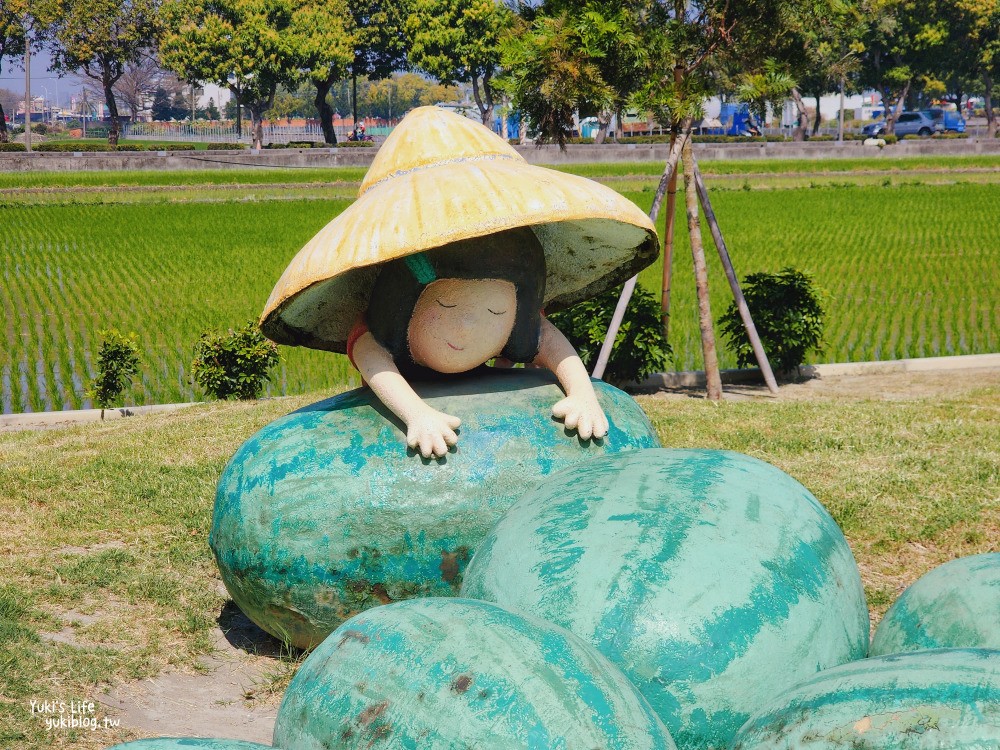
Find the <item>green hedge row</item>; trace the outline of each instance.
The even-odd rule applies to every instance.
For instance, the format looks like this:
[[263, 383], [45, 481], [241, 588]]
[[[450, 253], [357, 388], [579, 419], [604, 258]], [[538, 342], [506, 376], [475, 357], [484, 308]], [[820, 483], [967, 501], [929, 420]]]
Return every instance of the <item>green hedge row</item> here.
[[15, 143], [8, 142], [4, 143], [0, 143], [0, 152], [22, 152], [26, 151], [26, 147], [20, 143]]

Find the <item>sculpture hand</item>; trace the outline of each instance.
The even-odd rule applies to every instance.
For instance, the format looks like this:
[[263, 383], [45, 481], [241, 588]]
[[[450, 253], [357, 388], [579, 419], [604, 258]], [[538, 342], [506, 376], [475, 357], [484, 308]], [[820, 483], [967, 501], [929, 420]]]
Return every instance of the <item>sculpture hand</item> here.
[[414, 450], [418, 450], [424, 458], [441, 458], [448, 452], [448, 447], [456, 445], [458, 437], [454, 430], [460, 426], [461, 422], [459, 418], [438, 411], [424, 404], [407, 422], [407, 445]]
[[609, 427], [607, 418], [595, 396], [570, 395], [556, 403], [552, 408], [552, 415], [558, 419], [563, 419], [567, 429], [577, 429], [579, 437], [585, 440], [602, 438], [607, 435]]

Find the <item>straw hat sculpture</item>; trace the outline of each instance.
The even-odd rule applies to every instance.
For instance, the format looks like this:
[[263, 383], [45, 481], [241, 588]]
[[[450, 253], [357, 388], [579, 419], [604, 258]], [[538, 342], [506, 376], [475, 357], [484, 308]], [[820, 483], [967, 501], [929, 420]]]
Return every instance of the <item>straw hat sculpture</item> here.
[[271, 293], [260, 320], [264, 334], [275, 342], [345, 353], [351, 330], [365, 310], [380, 267], [387, 262], [455, 244], [484, 254], [483, 269], [490, 269], [489, 244], [468, 241], [519, 228], [530, 228], [544, 250], [545, 270], [544, 309], [551, 312], [595, 295], [620, 283], [654, 261], [659, 251], [654, 225], [637, 206], [606, 186], [587, 179], [528, 164], [510, 145], [479, 123], [436, 107], [421, 107], [410, 112], [384, 142], [365, 177], [357, 200], [325, 227], [295, 256]]

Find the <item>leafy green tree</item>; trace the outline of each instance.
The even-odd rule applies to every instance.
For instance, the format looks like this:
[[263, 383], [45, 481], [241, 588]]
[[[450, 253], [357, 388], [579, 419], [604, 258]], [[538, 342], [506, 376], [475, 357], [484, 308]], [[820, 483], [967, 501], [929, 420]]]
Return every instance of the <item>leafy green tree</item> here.
[[206, 0], [166, 0], [162, 8], [163, 30], [160, 42], [160, 53], [162, 64], [185, 80], [210, 82], [231, 87], [241, 103], [251, 114], [254, 148], [261, 148], [263, 140], [263, 115], [272, 107], [279, 83], [289, 85], [299, 76], [300, 55], [290, 39], [295, 6], [293, 0]]
[[119, 401], [123, 392], [131, 385], [133, 377], [138, 373], [139, 357], [139, 348], [135, 334], [124, 335], [115, 329], [99, 332], [102, 339], [97, 362], [97, 375], [90, 388], [89, 394], [100, 409], [104, 410], [113, 406]]
[[406, 22], [406, 28], [410, 38], [410, 62], [445, 84], [470, 83], [484, 125], [492, 128], [496, 94], [493, 81], [500, 68], [500, 38], [512, 21], [512, 13], [506, 6], [493, 0], [413, 0], [412, 12]]
[[255, 323], [251, 321], [236, 329], [225, 333], [205, 332], [196, 347], [192, 368], [193, 379], [211, 395], [220, 399], [241, 399], [248, 400], [258, 398], [270, 376], [270, 370], [280, 361], [277, 346], [264, 337]]
[[939, 47], [934, 58], [933, 71], [941, 97], [955, 102], [961, 112], [963, 94], [974, 91], [983, 92], [989, 136], [994, 137], [997, 132], [997, 119], [993, 104], [994, 88], [1000, 77], [1000, 0], [964, 0], [949, 2], [939, 0], [937, 13], [947, 34], [947, 41]]
[[779, 63], [772, 59], [766, 61], [763, 70], [742, 75], [739, 80], [737, 92], [739, 99], [746, 103], [751, 114], [759, 124], [766, 120], [767, 107], [784, 100], [795, 86], [795, 81], [790, 74], [784, 71]]
[[881, 93], [886, 119], [886, 134], [894, 135], [894, 128], [914, 84], [918, 85], [933, 69], [933, 61], [942, 51], [947, 42], [947, 31], [937, 14], [935, 2], [919, 2], [915, 0], [869, 0], [866, 16], [868, 22], [862, 41], [865, 48], [861, 58], [860, 83], [876, 89]]
[[155, 90], [153, 100], [151, 107], [151, 114], [154, 121], [169, 121], [173, 115], [173, 108], [170, 96], [166, 89], [161, 86]]
[[138, 63], [143, 51], [153, 44], [157, 14], [157, 0], [40, 0], [40, 5], [46, 7], [51, 23], [49, 28], [53, 69], [67, 73], [79, 72], [100, 84], [111, 119], [108, 135], [109, 145], [116, 146], [120, 135], [120, 118], [114, 88], [130, 63]]
[[360, 98], [357, 89], [360, 80], [363, 76], [371, 81], [387, 78], [394, 72], [407, 69], [411, 66], [408, 59], [409, 41], [407, 34], [407, 24], [411, 11], [411, 0], [351, 0], [350, 11], [354, 22], [353, 31], [354, 56], [350, 69], [352, 87], [350, 94], [351, 108], [355, 122], [358, 118]]
[[213, 121], [221, 120], [221, 114], [213, 98], [210, 97], [208, 107], [204, 110], [207, 119]]
[[597, 60], [603, 54], [589, 34], [590, 27], [574, 23], [569, 13], [564, 11], [555, 17], [538, 13], [531, 21], [519, 17], [510, 31], [502, 40], [501, 53], [504, 72], [497, 80], [497, 87], [510, 97], [511, 105], [540, 129], [542, 138], [556, 140], [562, 147], [573, 130], [575, 112], [588, 107], [604, 112], [611, 111], [615, 98], [615, 91], [603, 78]]
[[[609, 361], [605, 377], [610, 382], [618, 384], [642, 380], [650, 374], [665, 370], [670, 361], [671, 351], [660, 323], [660, 306], [652, 293], [637, 287], [615, 341], [615, 347]], [[565, 310], [547, 316], [567, 337], [576, 349], [588, 370], [592, 369], [596, 360], [618, 299], [618, 291], [611, 290], [592, 299], [581, 302]]]
[[[1, 0], [0, 5], [0, 71], [3, 70], [4, 58], [18, 59], [25, 54], [25, 46], [29, 43], [27, 5], [27, 0]], [[7, 127], [5, 114], [2, 105], [0, 105], [0, 143], [9, 142], [9, 132]]]
[[462, 95], [457, 87], [444, 85], [430, 80], [416, 73], [407, 72], [395, 74], [389, 78], [373, 82], [365, 88], [363, 98], [366, 112], [373, 116], [385, 119], [397, 118], [415, 107], [431, 105], [444, 101], [454, 101]]
[[346, 78], [351, 65], [355, 58], [355, 46], [356, 42], [355, 21], [346, 0], [304, 0], [295, 11], [287, 38], [296, 49], [300, 68], [315, 88], [314, 105], [318, 115], [326, 143], [337, 144], [336, 136], [333, 126], [333, 109], [329, 94], [334, 84]]
[[[825, 314], [820, 293], [808, 274], [790, 267], [779, 272], [750, 274], [744, 279], [743, 292], [762, 344], [774, 369], [780, 372], [790, 372], [804, 362], [806, 353], [811, 350], [820, 351]], [[743, 322], [734, 301], [718, 321], [736, 354], [738, 367], [752, 367], [756, 361]]]

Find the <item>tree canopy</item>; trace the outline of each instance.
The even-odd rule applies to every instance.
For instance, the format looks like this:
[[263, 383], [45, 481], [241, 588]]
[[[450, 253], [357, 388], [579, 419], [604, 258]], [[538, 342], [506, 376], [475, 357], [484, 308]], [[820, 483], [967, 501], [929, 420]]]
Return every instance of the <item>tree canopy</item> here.
[[116, 145], [121, 130], [114, 88], [130, 64], [138, 62], [144, 50], [154, 43], [158, 13], [157, 0], [41, 0], [39, 5], [47, 10], [53, 69], [63, 72], [80, 72], [100, 84], [111, 119], [109, 143]]
[[495, 97], [494, 79], [500, 69], [500, 38], [512, 21], [511, 11], [504, 5], [493, 0], [412, 0], [411, 12], [405, 24], [410, 43], [409, 58], [411, 63], [446, 84], [470, 83], [484, 125], [492, 126]]
[[289, 84], [299, 76], [301, 54], [295, 43], [298, 38], [291, 29], [297, 8], [293, 0], [166, 0], [163, 6], [163, 30], [160, 43], [161, 62], [185, 80], [209, 82], [230, 87], [244, 106], [250, 111], [254, 128], [254, 146], [260, 149], [263, 139], [263, 113], [271, 108], [279, 84]]
[[[4, 69], [5, 58], [16, 59], [25, 54], [25, 47], [28, 42], [27, 0], [4, 0], [0, 6], [0, 72]], [[7, 142], [9, 138], [5, 115], [2, 104], [0, 102], [0, 143]]]

